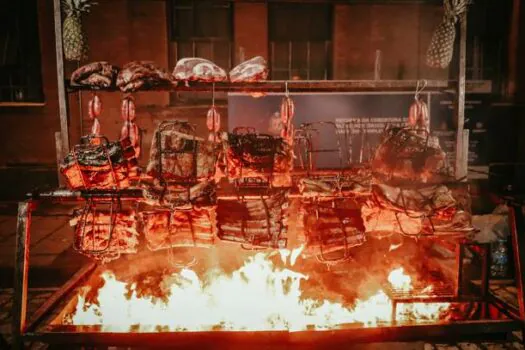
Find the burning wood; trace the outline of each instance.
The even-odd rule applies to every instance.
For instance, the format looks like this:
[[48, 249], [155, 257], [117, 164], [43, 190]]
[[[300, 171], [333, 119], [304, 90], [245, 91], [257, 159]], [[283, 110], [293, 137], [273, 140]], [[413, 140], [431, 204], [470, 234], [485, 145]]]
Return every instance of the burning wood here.
[[[359, 323], [366, 327], [373, 327], [392, 320], [392, 303], [386, 292], [380, 289], [369, 297], [358, 299], [351, 305], [346, 305], [320, 297], [306, 297], [303, 284], [310, 276], [292, 269], [298, 255], [297, 251], [284, 251], [280, 254], [285, 266], [278, 266], [269, 259], [267, 255], [260, 253], [249, 258], [242, 267], [229, 274], [217, 270], [208, 272], [202, 280], [192, 269], [183, 269], [178, 273], [166, 276], [158, 285], [164, 295], [160, 298], [145, 294], [138, 290], [137, 283], [128, 283], [118, 280], [114, 274], [108, 271], [102, 274], [104, 285], [94, 293], [87, 288], [79, 293], [75, 309], [63, 319], [64, 324], [85, 325], [101, 325], [103, 331], [119, 332], [138, 331], [176, 331], [239, 330], [243, 331], [274, 330], [296, 331], [310, 329], [335, 329], [342, 324]], [[396, 316], [398, 320], [409, 320], [414, 323], [437, 321], [444, 318], [450, 306], [449, 303], [415, 304], [398, 305]], [[412, 279], [402, 268], [392, 269], [387, 278], [390, 286], [409, 292], [412, 288]], [[92, 293], [95, 297], [87, 298]]]

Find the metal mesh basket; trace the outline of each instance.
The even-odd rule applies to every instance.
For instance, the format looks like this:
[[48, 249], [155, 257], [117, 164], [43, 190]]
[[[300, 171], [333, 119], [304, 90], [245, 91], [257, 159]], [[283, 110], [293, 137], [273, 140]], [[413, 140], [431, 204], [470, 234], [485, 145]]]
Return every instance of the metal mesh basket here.
[[76, 210], [70, 223], [75, 226], [74, 244], [73, 245], [74, 249], [87, 256], [105, 262], [119, 258], [122, 253], [135, 253], [138, 242], [138, 233], [136, 229], [136, 222], [134, 210], [124, 210], [119, 199], [115, 198], [108, 201], [99, 201], [89, 200], [82, 209]]
[[350, 256], [350, 249], [354, 247], [362, 245], [366, 240], [363, 224], [358, 209], [345, 207], [341, 200], [329, 200], [327, 201], [314, 201], [307, 203], [303, 203], [303, 221], [306, 246], [318, 249], [317, 257], [319, 261], [326, 262], [333, 262], [347, 260]]
[[217, 207], [217, 223], [218, 237], [222, 240], [240, 243], [245, 248], [251, 249], [255, 247], [274, 248], [285, 248], [287, 243], [287, 222], [286, 215], [288, 203], [284, 193], [279, 193], [267, 198], [254, 198], [248, 199], [241, 197], [237, 200], [219, 200]]
[[129, 187], [130, 181], [138, 175], [138, 167], [134, 152], [128, 139], [114, 142], [109, 142], [107, 138], [103, 136], [95, 136], [91, 135], [82, 137], [80, 144], [76, 145], [70, 153], [63, 161], [60, 167], [62, 174], [66, 177], [69, 187], [75, 189], [100, 189], [104, 188], [117, 189]]

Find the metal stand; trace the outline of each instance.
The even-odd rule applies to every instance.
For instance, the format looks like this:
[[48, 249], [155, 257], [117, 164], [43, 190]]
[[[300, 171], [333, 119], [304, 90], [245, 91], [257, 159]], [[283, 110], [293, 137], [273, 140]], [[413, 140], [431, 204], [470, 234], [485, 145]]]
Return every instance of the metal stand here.
[[[22, 349], [25, 341], [31, 340], [52, 343], [59, 343], [86, 345], [155, 345], [177, 344], [182, 347], [187, 346], [224, 345], [234, 343], [240, 347], [277, 345], [302, 346], [315, 344], [321, 346], [342, 346], [357, 342], [380, 341], [437, 340], [444, 338], [458, 340], [479, 340], [510, 335], [514, 331], [525, 329], [525, 297], [522, 267], [525, 263], [525, 223], [520, 203], [510, 207], [512, 244], [514, 249], [519, 308], [515, 313], [512, 306], [493, 297], [489, 291], [488, 278], [490, 257], [488, 253], [488, 246], [479, 246], [483, 259], [484, 270], [479, 297], [464, 298], [460, 288], [444, 292], [438, 291], [438, 297], [433, 299], [415, 298], [412, 294], [411, 299], [396, 298], [395, 306], [401, 302], [479, 301], [487, 304], [486, 308], [493, 306], [509, 317], [508, 319], [484, 319], [473, 321], [458, 321], [450, 323], [407, 325], [399, 322], [375, 328], [365, 328], [361, 325], [342, 325], [338, 329], [326, 331], [307, 331], [290, 333], [281, 331], [261, 332], [184, 332], [146, 333], [105, 333], [96, 327], [50, 326], [42, 327], [46, 318], [60, 302], [65, 300], [72, 290], [96, 270], [96, 264], [92, 263], [79, 270], [74, 276], [40, 307], [33, 316], [30, 325], [26, 321], [30, 240], [31, 211], [41, 199], [76, 202], [83, 201], [87, 198], [94, 200], [107, 198], [115, 193], [98, 192], [92, 193], [61, 190], [42, 194], [19, 204], [14, 285], [14, 295], [12, 315], [13, 349]], [[141, 194], [132, 191], [121, 191], [121, 200], [135, 201]], [[462, 267], [459, 261], [457, 267]]]
[[514, 256], [515, 274], [516, 285], [518, 293], [518, 298], [519, 318], [522, 323], [522, 335], [525, 343], [525, 299], [524, 278], [525, 270], [523, 270], [525, 267], [525, 219], [523, 213], [523, 205], [515, 203], [510, 205], [509, 206], [509, 222], [511, 229], [511, 237]]

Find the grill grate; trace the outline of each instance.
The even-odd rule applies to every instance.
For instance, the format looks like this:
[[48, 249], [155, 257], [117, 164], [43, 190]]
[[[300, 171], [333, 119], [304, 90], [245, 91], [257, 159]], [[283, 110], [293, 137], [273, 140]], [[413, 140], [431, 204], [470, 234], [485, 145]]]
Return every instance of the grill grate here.
[[413, 286], [409, 291], [392, 287], [390, 284], [384, 287], [387, 294], [394, 302], [411, 303], [420, 302], [424, 303], [445, 302], [451, 302], [457, 300], [453, 287], [442, 285], [444, 286]]

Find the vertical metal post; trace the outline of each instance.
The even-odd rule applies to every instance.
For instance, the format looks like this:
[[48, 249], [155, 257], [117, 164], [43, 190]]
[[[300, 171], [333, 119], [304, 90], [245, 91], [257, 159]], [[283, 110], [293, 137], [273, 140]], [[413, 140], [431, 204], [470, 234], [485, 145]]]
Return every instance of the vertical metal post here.
[[456, 159], [455, 166], [457, 179], [464, 177], [466, 175], [462, 173], [462, 169], [467, 169], [468, 154], [464, 154], [464, 141], [463, 134], [465, 115], [465, 105], [466, 71], [466, 55], [467, 13], [465, 12], [461, 15], [460, 22], [460, 34], [459, 57], [459, 73], [457, 91], [456, 108], [456, 124], [457, 128], [456, 141]]
[[64, 179], [61, 174], [60, 169], [60, 165], [62, 158], [62, 142], [61, 133], [59, 132], [55, 132], [55, 137], [56, 155], [56, 159], [57, 171], [58, 181], [59, 187], [63, 187], [65, 183], [64, 184]]
[[457, 276], [455, 290], [455, 297], [458, 298], [461, 296], [462, 292], [463, 269], [464, 249], [463, 244], [459, 242], [456, 246], [456, 262]]
[[64, 59], [63, 51], [62, 30], [61, 5], [61, 0], [53, 0], [54, 8], [54, 18], [55, 40], [56, 61], [57, 75], [57, 84], [59, 106], [60, 128], [62, 143], [62, 153], [61, 158], [69, 152], [69, 137], [67, 103], [67, 94], [65, 88]]
[[312, 42], [308, 41], [307, 42], [307, 75], [306, 79], [309, 80], [310, 80], [311, 62], [311, 58], [310, 43]]
[[525, 332], [525, 300], [524, 277], [525, 269], [524, 271], [525, 263], [525, 219], [520, 205], [509, 205], [509, 223], [511, 230], [511, 237], [514, 256], [515, 274], [516, 285], [518, 293], [517, 294], [520, 318], [523, 322], [523, 329]]
[[490, 278], [490, 273], [491, 253], [490, 244], [486, 243], [481, 245], [482, 251], [482, 264], [481, 287], [481, 295], [483, 300], [482, 307], [482, 318], [486, 317], [488, 313], [488, 303], [487, 299], [489, 295], [489, 291], [490, 285], [489, 286]]
[[381, 50], [377, 49], [375, 55], [374, 76], [374, 80], [381, 80], [381, 67], [382, 59]]
[[517, 85], [518, 65], [518, 52], [519, 42], [520, 20], [520, 0], [513, 0], [513, 4], [511, 14], [511, 19], [508, 44], [508, 81], [507, 85], [506, 94], [509, 99], [513, 98], [516, 92]]
[[23, 349], [22, 335], [25, 330], [26, 326], [27, 296], [28, 282], [29, 254], [30, 242], [31, 209], [32, 201], [19, 202], [18, 211], [16, 241], [16, 250], [14, 272], [14, 285], [12, 311], [12, 323], [13, 345], [13, 349]]
[[289, 41], [288, 54], [288, 72], [289, 78], [287, 79], [291, 80], [293, 75], [292, 74], [292, 41]]
[[392, 305], [391, 322], [392, 324], [396, 324], [397, 322], [396, 313], [397, 315], [397, 301], [393, 300], [392, 301]]
[[431, 104], [431, 93], [429, 92], [427, 92], [427, 101], [426, 101], [428, 108], [428, 115], [429, 123], [430, 125], [432, 120], [431, 109], [432, 111]]

